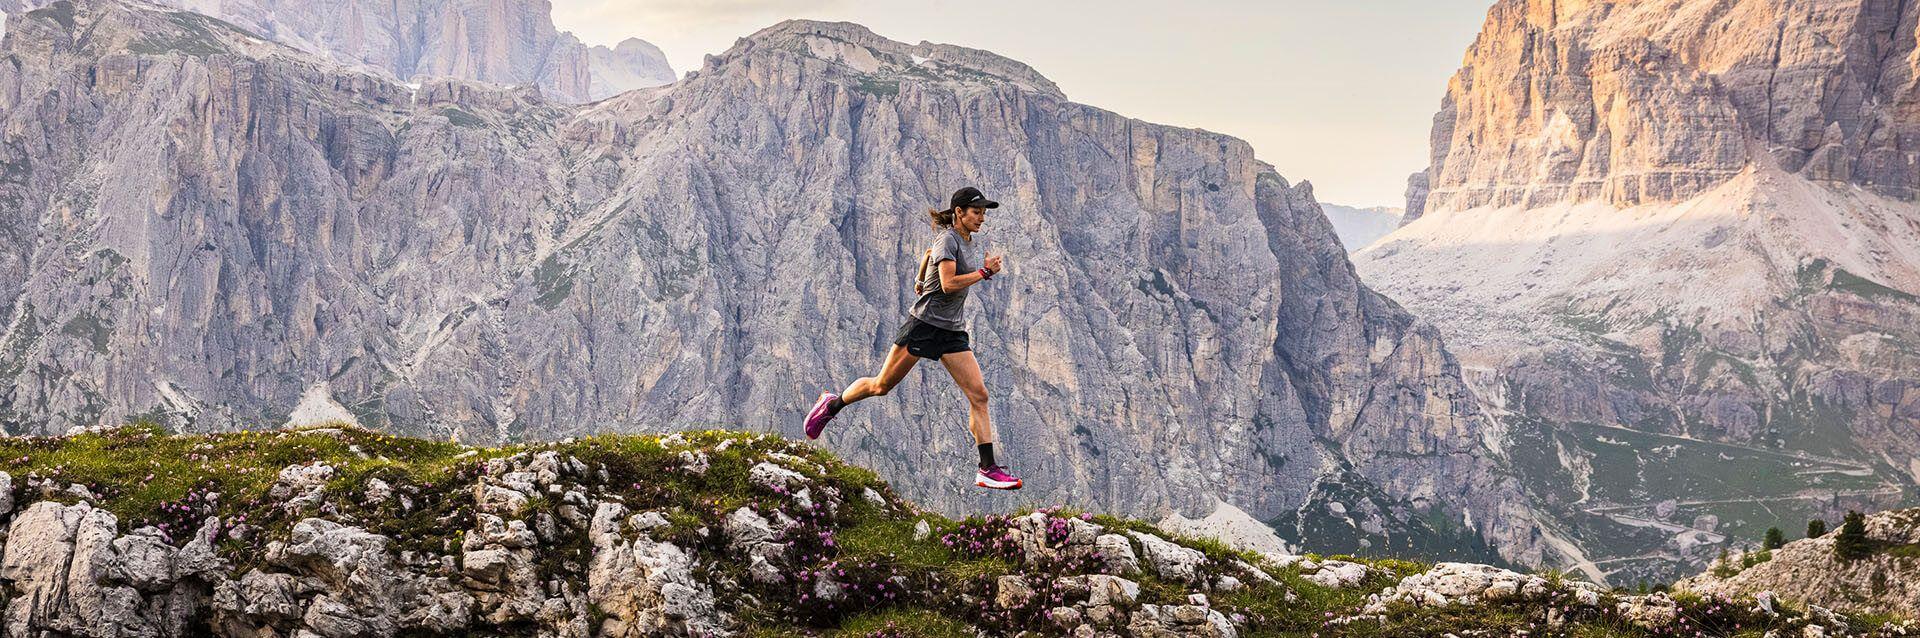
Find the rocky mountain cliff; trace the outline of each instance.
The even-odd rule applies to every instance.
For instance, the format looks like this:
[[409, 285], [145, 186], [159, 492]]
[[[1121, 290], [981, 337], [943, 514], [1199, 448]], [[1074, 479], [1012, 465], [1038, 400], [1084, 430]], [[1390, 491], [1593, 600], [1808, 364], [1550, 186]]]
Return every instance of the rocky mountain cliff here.
[[1348, 551], [1418, 551], [1539, 563], [1552, 552], [1514, 482], [1484, 447], [1493, 434], [1434, 330], [1359, 283], [1308, 186], [1289, 184], [1234, 137], [1143, 122], [1070, 101], [1031, 67], [987, 52], [944, 44], [891, 42], [851, 23], [785, 22], [752, 35], [676, 84], [572, 108], [534, 94], [440, 79], [412, 88], [313, 58], [200, 15], [96, 1], [55, 4], [14, 19], [0, 52], [1, 200], [11, 241], [0, 250], [6, 325], [0, 336], [0, 411], [10, 433], [46, 433], [140, 417], [199, 432], [351, 417], [373, 428], [469, 441], [512, 441], [741, 422], [791, 433], [816, 392], [872, 372], [911, 299], [912, 258], [931, 237], [924, 211], [960, 184], [976, 184], [1003, 202], [980, 236], [1008, 260], [1007, 274], [974, 292], [973, 322], [1006, 458], [1028, 478], [1023, 493], [989, 496], [974, 491], [963, 404], [941, 370], [927, 365], [888, 397], [849, 409], [823, 440], [943, 512], [1002, 511], [1024, 503], [1069, 502], [1123, 513], [1207, 515], [1217, 498], [1307, 544], [1338, 541]]
[[1579, 564], [1592, 575], [1629, 583], [1695, 572], [1729, 543], [1752, 542], [1769, 526], [1911, 502], [1920, 469], [1920, 208], [1912, 153], [1920, 8], [1894, 1], [1716, 0], [1504, 0], [1495, 4], [1435, 117], [1432, 166], [1410, 180], [1408, 224], [1354, 258], [1368, 282], [1439, 326], [1468, 369], [1468, 379], [1504, 426], [1498, 448], [1588, 559]]
[[1920, 127], [1910, 108], [1920, 97], [1915, 8], [1900, 0], [1747, 0], [1731, 2], [1688, 0], [1500, 0], [1491, 8], [1484, 29], [1451, 82], [1434, 125], [1425, 211], [1513, 205], [1536, 207], [1557, 202], [1599, 200], [1616, 206], [1684, 200], [1708, 191], [1753, 166], [1771, 168], [1817, 182], [1855, 184], [1896, 199], [1912, 200], [1920, 183], [1920, 164], [1904, 148]]
[[175, 437], [142, 426], [57, 438], [0, 440], [0, 576], [8, 583], [0, 629], [10, 635], [382, 638], [395, 636], [706, 637], [785, 635], [968, 637], [1256, 638], [1269, 636], [1540, 635], [1662, 636], [1742, 631], [1801, 636], [1902, 636], [1920, 626], [1788, 606], [1774, 598], [1612, 593], [1590, 584], [1463, 563], [1360, 562], [1231, 548], [1215, 540], [1181, 538], [1140, 522], [1055, 509], [954, 520], [920, 511], [867, 472], [811, 447], [764, 435], [704, 431], [645, 438], [611, 436], [510, 448], [475, 448], [340, 428]]
[[[481, 4], [448, 0], [405, 0], [397, 3], [356, 0], [160, 0], [165, 4], [228, 21], [254, 34], [348, 65], [360, 65], [389, 73], [403, 81], [447, 77], [509, 85], [537, 85], [545, 95], [563, 102], [597, 101], [627, 90], [671, 83], [677, 78], [658, 48], [633, 38], [613, 47], [584, 45], [576, 36], [555, 29], [547, 0], [508, 0]], [[16, 14], [50, 4], [47, 0], [0, 0], [0, 12]]]
[[1713, 570], [1680, 582], [1675, 586], [1692, 591], [1725, 595], [1757, 595], [1765, 591], [1794, 600], [1817, 601], [1824, 605], [1861, 613], [1889, 614], [1910, 618], [1920, 616], [1920, 510], [1900, 510], [1873, 514], [1865, 518], [1868, 555], [1854, 559], [1839, 559], [1835, 552], [1837, 530], [1819, 537], [1793, 541], [1778, 549], [1751, 553], [1761, 561], [1749, 566], [1747, 556], [1737, 553]]

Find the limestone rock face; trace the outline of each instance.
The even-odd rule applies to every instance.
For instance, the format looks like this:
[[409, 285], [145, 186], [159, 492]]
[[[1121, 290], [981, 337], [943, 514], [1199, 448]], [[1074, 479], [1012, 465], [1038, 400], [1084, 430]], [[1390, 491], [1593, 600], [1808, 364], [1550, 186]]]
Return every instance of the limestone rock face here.
[[[567, 437], [600, 429], [673, 429], [724, 423], [796, 434], [816, 393], [873, 373], [910, 301], [913, 258], [932, 237], [924, 211], [961, 184], [976, 184], [1002, 201], [979, 240], [1008, 259], [1007, 273], [974, 291], [970, 311], [1006, 459], [1025, 474], [1027, 490], [995, 499], [967, 497], [973, 447], [945, 372], [926, 364], [890, 395], [848, 408], [822, 439], [934, 507], [954, 512], [1069, 500], [1123, 512], [1206, 511], [1217, 497], [1264, 521], [1300, 506], [1318, 477], [1337, 468], [1404, 516], [1480, 522], [1462, 532], [1531, 563], [1545, 552], [1515, 484], [1485, 446], [1487, 422], [1434, 329], [1360, 284], [1308, 185], [1289, 183], [1234, 137], [1143, 122], [1071, 101], [1033, 68], [988, 52], [942, 44], [893, 42], [850, 23], [785, 22], [748, 37], [679, 83], [572, 108], [524, 91], [429, 79], [416, 90], [311, 57], [208, 19], [94, 1], [19, 15], [9, 27], [0, 77], [0, 203], [17, 239], [0, 248], [6, 327], [0, 338], [0, 411], [10, 432], [53, 432], [145, 414], [187, 431], [281, 423], [315, 386], [370, 427], [474, 441]], [[476, 495], [503, 508], [530, 496], [502, 483]]]
[[[262, 37], [346, 64], [384, 71], [405, 82], [441, 76], [506, 85], [536, 86], [550, 98], [571, 103], [597, 100], [628, 90], [671, 83], [676, 77], [659, 48], [633, 37], [614, 47], [584, 45], [575, 35], [555, 29], [547, 0], [512, 0], [478, 3], [449, 0], [402, 0], [394, 3], [365, 0], [158, 0], [163, 4], [221, 19]], [[0, 3], [0, 10], [11, 15], [57, 3], [46, 0], [7, 0]]]
[[1568, 551], [1591, 579], [1662, 581], [1697, 572], [1724, 547], [1755, 542], [1769, 525], [1796, 530], [1809, 518], [1890, 507], [1911, 498], [1920, 470], [1920, 289], [1920, 172], [1910, 151], [1920, 120], [1913, 109], [1920, 15], [1906, 3], [1872, 1], [1512, 0], [1495, 4], [1434, 120], [1431, 167], [1410, 180], [1407, 224], [1353, 257], [1366, 281], [1441, 329], [1484, 405], [1504, 421], [1492, 446], [1513, 462], [1534, 502], [1563, 521]]
[[1901, 3], [1872, 0], [1703, 2], [1698, 0], [1500, 0], [1490, 11], [1484, 27], [1451, 82], [1433, 128], [1429, 194], [1409, 218], [1435, 210], [1599, 199], [1617, 205], [1687, 199], [1725, 181], [1750, 165], [1764, 165], [1820, 182], [1860, 185], [1889, 196], [1911, 199], [1920, 183], [1920, 165], [1904, 150], [1920, 126], [1907, 107], [1920, 97], [1915, 31], [1918, 17]]

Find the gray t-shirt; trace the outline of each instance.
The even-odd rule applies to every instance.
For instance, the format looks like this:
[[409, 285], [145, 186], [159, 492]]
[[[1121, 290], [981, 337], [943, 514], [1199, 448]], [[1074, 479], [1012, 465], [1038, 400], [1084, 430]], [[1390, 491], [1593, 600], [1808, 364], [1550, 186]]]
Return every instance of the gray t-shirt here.
[[949, 293], [942, 290], [940, 284], [940, 261], [954, 260], [956, 274], [963, 274], [975, 271], [979, 266], [970, 258], [971, 242], [949, 228], [940, 233], [935, 239], [924, 276], [920, 281], [921, 295], [912, 307], [909, 314], [923, 322], [936, 327], [958, 331], [968, 330], [963, 308], [968, 292], [965, 288]]

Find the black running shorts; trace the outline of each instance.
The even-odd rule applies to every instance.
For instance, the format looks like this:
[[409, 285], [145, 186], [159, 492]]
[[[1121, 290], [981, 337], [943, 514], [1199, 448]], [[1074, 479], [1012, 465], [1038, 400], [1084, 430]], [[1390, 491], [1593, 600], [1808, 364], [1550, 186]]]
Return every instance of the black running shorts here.
[[909, 353], [917, 357], [938, 360], [945, 354], [970, 350], [969, 336], [967, 332], [943, 329], [923, 322], [910, 316], [905, 323], [901, 326], [893, 343], [905, 347]]

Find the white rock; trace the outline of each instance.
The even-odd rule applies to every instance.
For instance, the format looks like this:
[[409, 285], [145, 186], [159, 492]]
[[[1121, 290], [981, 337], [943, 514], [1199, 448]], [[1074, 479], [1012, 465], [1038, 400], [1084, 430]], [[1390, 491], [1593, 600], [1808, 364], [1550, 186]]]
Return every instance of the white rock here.
[[592, 545], [597, 548], [610, 546], [621, 540], [620, 526], [627, 509], [620, 503], [604, 502], [597, 505], [588, 528], [589, 539]]
[[1356, 586], [1366, 578], [1369, 572], [1368, 568], [1364, 565], [1345, 561], [1331, 560], [1320, 564], [1319, 569], [1302, 577], [1307, 580], [1322, 586], [1336, 589]]
[[1206, 561], [1205, 555], [1197, 550], [1181, 546], [1149, 533], [1131, 531], [1127, 533], [1141, 543], [1145, 561], [1152, 571], [1162, 577], [1184, 582], [1193, 582], [1200, 577], [1200, 568]]
[[807, 480], [803, 475], [771, 462], [761, 462], [749, 470], [749, 483], [770, 491], [791, 491], [806, 484]]
[[1034, 596], [1034, 592], [1025, 578], [1017, 575], [1005, 575], [998, 577], [996, 583], [995, 604], [1002, 609], [1012, 609], [1025, 606]]
[[643, 537], [624, 542], [610, 549], [596, 553], [588, 574], [588, 601], [607, 616], [604, 622], [593, 630], [594, 635], [615, 638], [637, 638], [666, 635], [730, 636], [731, 619], [717, 610], [713, 590], [693, 575], [693, 557], [672, 543], [656, 542]]
[[276, 483], [268, 490], [268, 499], [281, 503], [282, 508], [290, 512], [297, 512], [312, 507], [317, 507], [324, 499], [324, 492], [327, 481], [331, 479], [335, 472], [335, 468], [323, 462], [310, 464], [292, 465], [284, 468], [279, 472]]
[[1286, 554], [1291, 553], [1285, 542], [1277, 535], [1272, 527], [1260, 521], [1239, 508], [1218, 499], [1214, 499], [1212, 512], [1201, 519], [1188, 519], [1175, 512], [1163, 518], [1158, 524], [1161, 529], [1174, 534], [1192, 537], [1217, 539], [1233, 548], [1248, 551]]
[[635, 530], [643, 532], [670, 527], [672, 523], [658, 511], [647, 511], [633, 516], [628, 519], [629, 526]]
[[1118, 534], [1103, 534], [1095, 538], [1094, 545], [1100, 556], [1105, 569], [1108, 573], [1120, 575], [1130, 575], [1140, 572], [1139, 562], [1131, 544], [1126, 537]]
[[754, 544], [773, 541], [777, 535], [768, 520], [750, 508], [742, 507], [728, 515], [723, 524], [723, 529], [729, 540], [729, 547], [738, 551], [748, 549]]
[[375, 505], [384, 503], [392, 497], [393, 492], [390, 484], [378, 478], [370, 478], [364, 490], [363, 505]]

